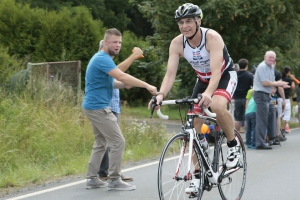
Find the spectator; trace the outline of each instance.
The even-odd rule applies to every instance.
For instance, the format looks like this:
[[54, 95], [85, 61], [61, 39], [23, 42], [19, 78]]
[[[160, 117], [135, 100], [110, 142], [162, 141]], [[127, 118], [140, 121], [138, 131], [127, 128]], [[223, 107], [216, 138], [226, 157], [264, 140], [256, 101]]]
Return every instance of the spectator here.
[[296, 92], [297, 97], [296, 99], [298, 107], [298, 121], [300, 125], [300, 81], [297, 79], [291, 74], [290, 73], [290, 77], [293, 81], [294, 79], [294, 81], [297, 85], [298, 86]]
[[297, 95], [297, 99], [298, 111], [298, 121], [300, 124], [300, 85], [299, 83], [296, 91]]
[[[277, 117], [278, 117], [276, 105], [277, 103], [277, 94], [276, 96], [277, 87], [274, 87], [273, 85], [272, 89], [270, 102], [269, 107], [268, 120], [268, 126], [266, 137], [267, 142], [268, 140], [268, 145], [270, 146], [275, 145], [279, 145], [280, 143], [277, 137]], [[269, 128], [271, 127], [272, 129]]]
[[253, 74], [252, 74], [246, 70], [248, 70], [248, 60], [244, 59], [240, 59], [238, 62], [240, 68], [238, 72], [237, 73], [238, 81], [236, 90], [233, 96], [235, 102], [234, 109], [235, 128], [239, 133], [241, 128], [241, 124], [245, 119], [245, 113], [246, 97], [248, 90], [252, 88], [253, 84]]
[[[98, 51], [90, 60], [86, 71], [84, 99], [82, 105], [84, 113], [90, 121], [93, 128], [94, 136], [95, 140], [89, 163], [86, 177], [87, 179], [86, 188], [102, 187], [108, 186], [110, 190], [133, 190], [137, 187], [121, 181], [121, 168], [122, 160], [125, 144], [125, 140], [118, 125], [116, 116], [111, 111], [109, 105], [111, 101], [112, 97], [113, 88], [123, 88], [126, 86], [146, 88], [154, 96], [158, 90], [153, 86], [145, 82], [135, 78], [121, 71], [115, 64], [112, 58], [118, 54], [121, 48], [122, 40], [122, 34], [117, 29], [113, 28], [107, 30], [104, 37], [104, 42], [105, 44], [102, 51]], [[110, 181], [109, 184], [98, 179], [97, 177], [97, 173], [100, 167], [100, 163], [108, 146], [110, 147], [109, 160], [109, 173], [108, 177]]]
[[[277, 137], [279, 140], [280, 141], [284, 141], [288, 138], [282, 136], [281, 133], [281, 121], [282, 113], [285, 108], [285, 96], [283, 87], [277, 87], [277, 90], [275, 96], [274, 94], [274, 98], [276, 98], [276, 101], [277, 103], [275, 107], [278, 109], [276, 109], [277, 133]], [[282, 80], [282, 77], [281, 72], [275, 69], [274, 74], [275, 72], [275, 81], [277, 81]], [[276, 66], [276, 61], [275, 59], [274, 66]]]
[[275, 81], [274, 68], [274, 64], [276, 57], [275, 51], [267, 51], [264, 56], [264, 61], [259, 64], [256, 71], [254, 78], [254, 87], [253, 85], [254, 93], [254, 99], [257, 106], [256, 119], [256, 149], [272, 149], [272, 147], [268, 145], [265, 141], [265, 133], [267, 129], [269, 134], [273, 134], [270, 138], [270, 140], [274, 139], [276, 135], [276, 129], [275, 131], [276, 126], [272, 126], [273, 122], [269, 117], [270, 95], [272, 91], [272, 87], [282, 86], [283, 87], [289, 87], [287, 82], [279, 81]]
[[[118, 88], [114, 88], [113, 91], [112, 99], [110, 103], [110, 105], [112, 112], [117, 118], [117, 121], [119, 125], [119, 115], [121, 112], [120, 96], [120, 92]], [[108, 155], [109, 153], [109, 147], [107, 147], [107, 149], [102, 160], [98, 173], [100, 180], [107, 180], [108, 178], [109, 157]], [[135, 47], [133, 50], [133, 54], [130, 56], [134, 57], [133, 56], [136, 58], [126, 60], [118, 65], [118, 68], [122, 70], [124, 72], [128, 69], [134, 60], [139, 58], [141, 57], [143, 52], [140, 48]], [[121, 175], [121, 179], [126, 182], [133, 181], [132, 177], [127, 177], [122, 174]], [[103, 49], [104, 45], [104, 40], [101, 40], [99, 44], [99, 48], [100, 52]]]
[[246, 126], [246, 143], [248, 148], [252, 148], [255, 149], [256, 147], [255, 140], [255, 136], [256, 118], [256, 105], [253, 96], [253, 89], [249, 89], [246, 98], [249, 101], [247, 101], [245, 114]]
[[[282, 111], [283, 119], [283, 127], [287, 134], [288, 133], [290, 132], [289, 123], [288, 123], [290, 119], [291, 113], [291, 107], [290, 98], [291, 90], [294, 90], [295, 88], [295, 84], [293, 80], [290, 76], [291, 69], [289, 66], [285, 66], [282, 72], [282, 80], [288, 82], [288, 84], [290, 87], [291, 88], [286, 88], [284, 89], [285, 101], [285, 108], [283, 112]], [[280, 99], [280, 101], [283, 101], [283, 99]]]
[[[233, 97], [230, 102], [229, 105], [229, 112], [230, 112], [233, 117], [234, 115], [234, 107], [235, 109], [234, 102], [235, 104], [234, 99], [234, 97]], [[233, 65], [233, 68], [236, 70], [234, 71], [239, 71], [239, 63], [238, 65], [237, 63]]]

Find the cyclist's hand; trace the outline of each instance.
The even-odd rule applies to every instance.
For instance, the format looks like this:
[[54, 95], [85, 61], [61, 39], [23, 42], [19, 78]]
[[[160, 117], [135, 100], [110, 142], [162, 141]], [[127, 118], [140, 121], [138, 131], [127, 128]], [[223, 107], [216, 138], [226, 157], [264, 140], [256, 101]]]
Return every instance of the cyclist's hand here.
[[208, 108], [210, 105], [212, 101], [212, 100], [211, 96], [207, 94], [204, 92], [203, 94], [202, 92], [202, 97], [198, 105], [199, 105], [199, 108], [202, 104], [203, 107]]
[[138, 47], [134, 47], [132, 51], [135, 59], [144, 58], [143, 53], [143, 51]]
[[148, 104], [148, 109], [152, 109], [152, 106], [154, 106], [153, 104], [155, 103], [155, 107], [154, 110], [158, 110], [160, 108], [160, 104], [163, 100], [163, 95], [159, 95], [152, 97], [152, 98]]
[[156, 87], [149, 84], [146, 86], [146, 89], [153, 95], [155, 95], [157, 92], [157, 88]]

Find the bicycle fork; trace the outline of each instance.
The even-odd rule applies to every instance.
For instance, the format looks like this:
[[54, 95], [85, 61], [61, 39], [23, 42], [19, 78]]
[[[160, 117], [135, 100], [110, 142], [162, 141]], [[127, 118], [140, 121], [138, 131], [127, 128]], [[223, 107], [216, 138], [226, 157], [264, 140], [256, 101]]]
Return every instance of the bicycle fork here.
[[195, 129], [186, 129], [185, 131], [189, 132], [189, 151], [190, 153], [188, 155], [188, 169], [187, 173], [184, 177], [180, 177], [178, 176], [181, 164], [184, 157], [184, 155], [186, 151], [186, 140], [185, 142], [184, 140], [185, 144], [181, 146], [180, 154], [179, 157], [178, 162], [174, 179], [178, 181], [179, 180], [185, 180], [183, 181], [191, 180], [192, 178], [191, 169], [192, 153], [191, 153], [193, 149], [193, 142]]
[[[185, 132], [186, 130], [189, 134], [189, 145], [188, 164], [187, 174], [183, 177], [180, 177], [178, 176], [180, 168], [186, 149], [186, 144], [181, 146], [180, 155], [178, 161], [178, 162], [174, 179], [178, 181], [179, 180], [183, 180], [185, 181], [190, 180], [192, 179], [191, 168], [192, 161], [193, 143], [194, 139], [197, 133], [196, 132], [194, 128], [192, 129], [186, 129]], [[208, 178], [210, 183], [215, 184], [219, 183], [218, 182], [219, 172], [214, 172], [211, 166], [210, 161], [208, 156], [205, 156], [205, 154], [202, 148], [201, 147], [200, 150], [202, 155], [203, 161], [203, 165], [204, 163], [206, 171], [206, 175]], [[198, 140], [196, 140], [197, 143], [200, 148], [200, 146], [200, 144]]]

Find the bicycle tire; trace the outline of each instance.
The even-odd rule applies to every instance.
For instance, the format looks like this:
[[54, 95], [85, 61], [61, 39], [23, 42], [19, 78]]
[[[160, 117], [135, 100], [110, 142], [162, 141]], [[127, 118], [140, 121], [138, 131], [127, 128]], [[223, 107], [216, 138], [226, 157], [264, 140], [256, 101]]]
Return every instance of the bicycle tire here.
[[[232, 169], [234, 172], [230, 174], [226, 178], [222, 179], [220, 183], [218, 185], [219, 193], [223, 200], [241, 199], [245, 188], [246, 180], [247, 168], [246, 153], [244, 143], [239, 133], [235, 130], [235, 138], [237, 139], [240, 146], [239, 150], [240, 152], [240, 156], [238, 165], [239, 169], [236, 168]], [[217, 148], [218, 148], [219, 153], [219, 172], [222, 171], [222, 170], [226, 163], [227, 155], [227, 140], [226, 135], [222, 131], [219, 139]], [[238, 169], [235, 171], [233, 170]]]
[[[185, 175], [187, 175], [188, 171], [188, 156], [183, 155], [180, 159], [180, 154], [181, 148], [185, 148], [185, 154], [188, 153], [188, 143], [189, 141], [188, 134], [182, 133], [178, 133], [171, 138], [166, 144], [163, 150], [159, 161], [158, 170], [158, 191], [160, 200], [167, 200], [172, 199], [172, 200], [176, 199], [178, 200], [189, 199], [190, 194], [186, 194], [185, 190], [190, 184], [191, 180], [184, 180]], [[197, 157], [200, 168], [200, 182], [198, 194], [197, 199], [200, 200], [202, 196], [204, 188], [204, 181], [203, 164], [199, 148], [195, 140], [193, 144], [194, 153], [196, 152]], [[193, 173], [195, 168], [195, 164], [191, 164], [191, 170], [192, 178], [194, 178]], [[177, 166], [181, 158], [180, 168], [177, 171]], [[177, 180], [175, 178], [177, 172]], [[180, 178], [182, 179], [178, 180]]]

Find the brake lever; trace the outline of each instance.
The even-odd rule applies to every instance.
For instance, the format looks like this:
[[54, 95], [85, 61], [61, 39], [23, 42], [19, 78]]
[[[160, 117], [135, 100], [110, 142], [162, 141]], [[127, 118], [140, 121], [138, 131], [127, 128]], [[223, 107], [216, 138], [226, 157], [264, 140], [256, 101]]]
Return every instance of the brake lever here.
[[157, 100], [156, 101], [156, 96], [153, 96], [151, 99], [152, 102], [151, 107], [151, 113], [150, 118], [154, 117], [153, 116], [154, 110], [155, 109]]

